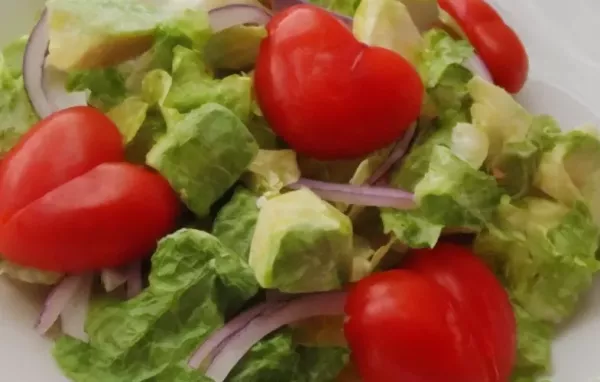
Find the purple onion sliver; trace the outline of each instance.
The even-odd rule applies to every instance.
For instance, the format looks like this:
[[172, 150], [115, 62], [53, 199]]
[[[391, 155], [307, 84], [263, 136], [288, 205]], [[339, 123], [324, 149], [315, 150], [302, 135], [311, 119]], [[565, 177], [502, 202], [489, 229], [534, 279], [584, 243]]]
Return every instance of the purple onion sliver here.
[[205, 360], [225, 341], [231, 336], [243, 329], [253, 320], [271, 307], [279, 305], [267, 302], [257, 305], [250, 309], [239, 314], [222, 328], [214, 333], [205, 341], [201, 345], [192, 356], [188, 363], [190, 367], [197, 369], [202, 363]]
[[104, 269], [101, 271], [100, 278], [106, 292], [111, 292], [115, 290], [126, 283], [127, 279], [127, 270], [118, 268], [120, 269]]
[[380, 167], [376, 169], [374, 173], [369, 178], [366, 182], [366, 184], [371, 185], [375, 184], [399, 161], [406, 155], [410, 147], [416, 132], [416, 124], [413, 124], [405, 133], [401, 140], [397, 142], [397, 143], [388, 157]]
[[305, 179], [304, 178], [287, 187], [294, 189], [307, 188], [323, 199], [329, 201], [361, 206], [386, 207], [400, 209], [408, 209], [415, 208], [416, 205], [413, 194], [396, 188], [371, 186], [362, 186], [324, 182], [320, 181]]
[[85, 322], [87, 318], [90, 299], [94, 278], [92, 274], [81, 275], [79, 287], [75, 294], [66, 305], [60, 315], [62, 332], [67, 335], [85, 342], [89, 340], [86, 332], [85, 331]]
[[269, 315], [262, 315], [249, 322], [247, 326], [234, 335], [214, 358], [204, 375], [216, 382], [223, 382], [235, 366], [252, 347], [256, 343], [269, 334], [285, 325], [318, 316], [330, 316], [343, 315], [346, 296], [346, 292], [329, 292], [303, 296], [287, 303]]
[[54, 111], [52, 105], [47, 99], [43, 89], [43, 75], [49, 42], [47, 10], [44, 9], [40, 19], [33, 29], [28, 40], [24, 54], [23, 65], [22, 72], [23, 70], [24, 85], [32, 105], [39, 117], [44, 118], [49, 115]]
[[126, 284], [127, 296], [130, 299], [135, 297], [140, 294], [143, 288], [142, 271], [142, 267], [141, 260], [132, 264], [128, 267]]
[[85, 281], [85, 276], [78, 275], [76, 276], [67, 276], [58, 284], [53, 288], [46, 299], [36, 327], [36, 329], [40, 334], [44, 334], [54, 325], [69, 302], [77, 293]]
[[[310, 2], [305, 0], [273, 0], [272, 5], [274, 12], [278, 12], [290, 7], [302, 4], [310, 4]], [[329, 12], [349, 27], [351, 28], [353, 23], [353, 19], [351, 17], [334, 12], [328, 11]]]
[[266, 9], [256, 6], [245, 4], [233, 4], [213, 9], [209, 13], [209, 20], [212, 28], [215, 33], [237, 25], [251, 24], [264, 25], [270, 20], [271, 14]]
[[474, 55], [465, 62], [464, 66], [473, 72], [474, 74], [491, 83], [494, 83], [493, 79], [487, 67], [481, 58], [478, 55]]

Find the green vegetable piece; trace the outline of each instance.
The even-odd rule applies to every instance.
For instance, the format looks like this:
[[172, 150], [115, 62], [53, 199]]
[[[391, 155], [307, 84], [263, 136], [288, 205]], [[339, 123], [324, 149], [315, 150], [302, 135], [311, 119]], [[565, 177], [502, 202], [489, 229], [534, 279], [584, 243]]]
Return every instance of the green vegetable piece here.
[[348, 16], [353, 16], [355, 13], [360, 3], [360, 0], [309, 0], [309, 2], [313, 4], [329, 10], [335, 12]]
[[450, 150], [458, 157], [469, 164], [475, 169], [481, 168], [488, 154], [489, 140], [486, 134], [472, 125], [465, 123], [458, 123], [452, 130]]
[[164, 106], [176, 109], [184, 113], [210, 102], [218, 103], [230, 109], [244, 122], [248, 120], [250, 116], [252, 99], [251, 93], [252, 81], [248, 76], [232, 75], [220, 80], [211, 77], [206, 68], [200, 54], [196, 52], [178, 45], [174, 50], [173, 71], [172, 76], [173, 80], [171, 88], [164, 102]]
[[240, 309], [242, 304], [257, 292], [258, 288], [252, 272], [240, 258], [231, 252], [210, 234], [192, 229], [183, 229], [160, 240], [158, 248], [152, 259], [152, 268], [149, 287], [136, 297], [127, 301], [108, 300], [98, 301], [92, 307], [85, 328], [90, 338], [89, 344], [67, 336], [61, 337], [55, 344], [54, 355], [59, 365], [67, 377], [76, 382], [132, 381], [143, 382], [193, 382], [210, 381], [201, 372], [187, 368], [187, 360], [196, 347], [225, 322], [225, 318]]
[[433, 150], [428, 172], [415, 187], [415, 197], [422, 213], [430, 222], [446, 226], [478, 229], [491, 218], [500, 201], [503, 192], [497, 185], [494, 179], [486, 174], [475, 169], [452, 153], [450, 149], [442, 146], [436, 146]]
[[88, 100], [89, 104], [104, 111], [107, 111], [123, 102], [127, 96], [128, 91], [126, 85], [126, 76], [116, 68], [109, 68], [105, 69], [96, 69], [81, 71], [71, 71], [68, 75], [65, 87], [69, 92], [80, 91], [86, 91], [90, 94]]
[[235, 192], [231, 200], [220, 210], [215, 219], [213, 227], [213, 234], [226, 246], [242, 257], [246, 262], [248, 259], [252, 240], [259, 213], [259, 209], [257, 205], [258, 198], [254, 193], [243, 187], [238, 187]]
[[578, 130], [574, 130], [557, 139], [556, 146], [542, 156], [538, 171], [535, 175], [534, 185], [540, 190], [567, 205], [571, 206], [578, 201], [582, 201], [587, 204], [594, 217], [596, 224], [600, 227], [600, 141], [595, 133]]
[[417, 68], [427, 88], [433, 88], [437, 86], [443, 77], [445, 72], [451, 67], [455, 65], [461, 65], [474, 54], [473, 49], [469, 43], [465, 40], [455, 40], [446, 32], [440, 29], [432, 29], [423, 35], [424, 43], [423, 48], [418, 59], [418, 63]]
[[43, 271], [37, 269], [24, 267], [0, 258], [0, 275], [6, 275], [12, 279], [32, 284], [39, 284], [52, 285], [58, 282], [64, 275], [55, 272]]
[[187, 114], [184, 119], [168, 130], [147, 155], [147, 164], [159, 171], [178, 192], [183, 202], [200, 217], [207, 215], [211, 205], [225, 193], [239, 178], [248, 167], [258, 152], [257, 144], [242, 122], [229, 110], [218, 104], [209, 103]]
[[108, 111], [107, 115], [117, 126], [123, 137], [126, 144], [133, 140], [142, 126], [146, 118], [149, 105], [139, 97], [134, 96], [128, 98], [120, 104]]
[[296, 158], [296, 153], [292, 150], [259, 150], [258, 154], [248, 168], [249, 171], [244, 178], [247, 187], [260, 194], [277, 194], [285, 187], [293, 183], [298, 181], [301, 175], [298, 166]]
[[207, 64], [213, 69], [240, 70], [248, 69], [254, 67], [261, 41], [268, 35], [264, 26], [253, 26], [239, 25], [228, 28], [213, 35], [206, 44], [203, 56]]
[[22, 48], [21, 50], [22, 38], [8, 47], [0, 53], [0, 155], [9, 151], [18, 141], [25, 132], [38, 121], [38, 117], [34, 112], [24, 87], [23, 80], [20, 68], [16, 66], [16, 62], [22, 61]]
[[112, 66], [136, 57], [150, 48], [154, 40], [154, 33], [158, 25], [182, 11], [180, 5], [170, 2], [134, 0], [125, 1], [117, 0], [94, 0], [82, 2], [75, 0], [51, 0], [47, 2], [50, 46], [47, 62], [58, 69], [64, 71], [80, 70]]
[[419, 31], [412, 20], [407, 8], [401, 1], [393, 0], [362, 0], [353, 18], [353, 32], [357, 39], [366, 44], [385, 48], [396, 52], [415, 65], [418, 61], [419, 55], [423, 47], [423, 40]]
[[499, 272], [515, 301], [536, 320], [558, 324], [573, 313], [580, 295], [590, 288], [593, 274], [600, 268], [600, 263], [595, 259], [598, 246], [599, 232], [586, 206], [578, 202], [571, 208], [550, 200], [528, 197], [512, 204], [507, 196], [496, 213], [496, 217], [476, 239], [475, 250], [490, 262], [493, 268]]
[[306, 189], [301, 189], [272, 198], [265, 202], [260, 211], [250, 252], [249, 262], [261, 286], [265, 288], [275, 288], [285, 292], [296, 293], [326, 291], [340, 288], [348, 279], [352, 263], [353, 230], [351, 221], [347, 216]]

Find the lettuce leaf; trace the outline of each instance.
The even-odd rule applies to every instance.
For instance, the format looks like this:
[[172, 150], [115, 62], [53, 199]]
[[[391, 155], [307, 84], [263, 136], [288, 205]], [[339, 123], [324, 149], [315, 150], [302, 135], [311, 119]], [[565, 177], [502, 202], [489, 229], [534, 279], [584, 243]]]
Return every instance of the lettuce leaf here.
[[382, 47], [396, 52], [412, 63], [416, 64], [423, 45], [423, 40], [420, 32], [412, 20], [408, 9], [401, 1], [393, 0], [362, 0], [353, 18], [353, 33], [358, 40], [369, 45]]
[[24, 267], [13, 263], [0, 257], [0, 275], [6, 275], [12, 279], [28, 283], [35, 284], [53, 285], [59, 281], [64, 275], [55, 272], [43, 271], [37, 269]]
[[285, 187], [299, 180], [301, 174], [297, 163], [296, 154], [293, 150], [260, 150], [250, 165], [243, 179], [247, 187], [259, 194], [266, 194], [271, 195], [279, 193]]
[[54, 356], [66, 376], [77, 382], [110, 382], [133, 381], [137, 382], [210, 381], [198, 372], [187, 367], [186, 361], [195, 348], [215, 330], [224, 325], [225, 319], [235, 312], [259, 290], [251, 270], [240, 257], [231, 252], [214, 237], [204, 232], [190, 229], [183, 229], [161, 240], [152, 260], [152, 268], [149, 287], [136, 297], [128, 301], [100, 300], [92, 307], [85, 327], [90, 339], [89, 344], [67, 336], [60, 337], [55, 345]]
[[126, 99], [128, 91], [126, 85], [126, 76], [117, 68], [110, 68], [86, 70], [69, 72], [66, 84], [66, 90], [70, 92], [81, 91], [86, 91], [89, 93], [88, 100], [89, 104], [101, 110], [106, 111], [116, 106]]
[[313, 4], [334, 12], [340, 13], [340, 14], [348, 16], [353, 16], [360, 3], [360, 0], [309, 0], [309, 2]]
[[246, 188], [240, 186], [236, 190], [231, 200], [220, 210], [215, 219], [213, 227], [213, 235], [219, 239], [223, 244], [247, 261], [249, 256], [252, 241], [259, 213], [259, 209], [257, 205], [258, 197]]
[[255, 273], [257, 279], [263, 288], [277, 289], [291, 293], [317, 292], [338, 289], [349, 279], [352, 264], [353, 234], [352, 223], [348, 217], [307, 189], [300, 189], [268, 199], [261, 207], [250, 251], [249, 263]]
[[595, 258], [600, 234], [587, 207], [579, 201], [572, 207], [568, 207], [554, 201], [533, 197], [528, 197], [513, 203], [506, 197], [499, 208], [495, 218], [477, 238], [475, 244], [475, 251], [488, 260], [504, 281], [514, 300], [536, 320], [552, 323], [560, 323], [573, 313], [580, 295], [591, 287], [592, 276], [600, 269], [600, 262]]
[[240, 177], [252, 162], [258, 151], [257, 144], [242, 122], [229, 110], [218, 104], [208, 103], [186, 115], [184, 119], [171, 128], [167, 132], [149, 152], [146, 159], [147, 164], [160, 172], [179, 194], [183, 202], [200, 217], [207, 216], [211, 205], [225, 193]]
[[244, 123], [249, 120], [252, 104], [252, 97], [251, 92], [252, 82], [249, 76], [233, 75], [220, 79], [215, 79], [208, 73], [200, 53], [181, 46], [176, 46], [173, 51], [174, 55], [172, 76], [173, 80], [170, 90], [164, 102], [165, 107], [174, 108], [183, 113], [188, 112], [210, 102], [218, 103], [232, 110]]

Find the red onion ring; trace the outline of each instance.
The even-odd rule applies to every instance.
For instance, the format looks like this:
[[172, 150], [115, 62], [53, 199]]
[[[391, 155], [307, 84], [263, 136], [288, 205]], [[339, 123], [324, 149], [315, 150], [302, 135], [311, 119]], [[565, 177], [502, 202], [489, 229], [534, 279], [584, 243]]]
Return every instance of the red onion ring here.
[[251, 321], [263, 315], [268, 314], [281, 307], [281, 303], [267, 302], [258, 305], [238, 315], [230, 321], [221, 329], [212, 334], [196, 351], [192, 356], [188, 363], [190, 367], [197, 369], [206, 359], [213, 358], [213, 354], [218, 353], [223, 344], [246, 327]]
[[[290, 7], [297, 5], [304, 4], [310, 4], [310, 2], [306, 0], [273, 0], [272, 5], [275, 12], [278, 12]], [[329, 12], [349, 27], [352, 27], [353, 19], [351, 17], [334, 12], [328, 11]]]
[[391, 153], [381, 166], [373, 173], [366, 183], [370, 185], [378, 183], [378, 182], [395, 164], [401, 160], [408, 151], [415, 135], [416, 128], [416, 124], [413, 124], [405, 133], [401, 140], [397, 142]]
[[[239, 330], [231, 335], [226, 343], [217, 348], [213, 359], [205, 374], [215, 382], [223, 382], [235, 366], [252, 347], [256, 343], [269, 334], [285, 325], [313, 317], [320, 316], [330, 316], [343, 315], [346, 296], [346, 292], [329, 292], [307, 295], [287, 302], [283, 302], [276, 308], [267, 314], [263, 309], [263, 313], [253, 317]], [[273, 306], [267, 304], [262, 306]]]
[[76, 276], [67, 276], [58, 284], [53, 288], [45, 300], [44, 305], [36, 326], [36, 330], [41, 334], [45, 334], [56, 322], [69, 303], [81, 288], [85, 286], [86, 276], [78, 275]]
[[413, 194], [399, 189], [389, 187], [369, 186], [361, 186], [345, 184], [332, 183], [307, 179], [302, 178], [297, 182], [288, 186], [289, 188], [298, 189], [305, 187], [309, 189], [320, 197], [325, 200], [353, 205], [363, 206], [386, 207], [400, 209], [408, 209], [415, 208], [416, 205]]
[[[44, 118], [56, 111], [72, 106], [87, 105], [87, 98], [83, 92], [71, 93], [67, 92], [64, 86], [64, 78], [61, 74], [46, 67], [46, 60], [48, 53], [49, 38], [48, 25], [48, 13], [45, 9], [30, 36], [26, 46], [23, 63], [23, 73], [25, 88], [34, 109], [40, 118]], [[235, 4], [213, 9], [209, 13], [209, 20], [214, 33], [233, 26], [243, 24], [257, 24], [264, 25], [270, 20], [271, 16], [264, 8], [246, 4]]]
[[127, 297], [130, 299], [135, 297], [141, 293], [143, 288], [142, 271], [142, 267], [141, 260], [130, 265], [128, 269], [126, 277], [127, 293]]
[[87, 333], [85, 331], [85, 324], [87, 317], [93, 281], [93, 277], [90, 273], [85, 275], [79, 276], [81, 281], [78, 285], [79, 287], [75, 294], [66, 305], [60, 315], [62, 332], [65, 334], [85, 342], [89, 340]]

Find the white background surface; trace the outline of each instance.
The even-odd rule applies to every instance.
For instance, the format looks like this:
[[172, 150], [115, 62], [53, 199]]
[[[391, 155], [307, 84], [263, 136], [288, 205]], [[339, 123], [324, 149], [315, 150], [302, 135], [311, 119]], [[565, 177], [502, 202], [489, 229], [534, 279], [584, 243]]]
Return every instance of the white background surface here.
[[[598, 18], [600, 14], [600, 0], [488, 0], [502, 12], [507, 22], [515, 28], [527, 46], [531, 59], [531, 80], [519, 98], [532, 112], [553, 114], [567, 129], [583, 123], [600, 120], [590, 110], [600, 116], [600, 38], [598, 32]], [[0, 278], [0, 380], [26, 382], [65, 382], [54, 364], [50, 354], [50, 343], [37, 335], [33, 328], [39, 309], [42, 293], [34, 289], [25, 292]], [[563, 328], [555, 345], [554, 354], [555, 376], [551, 379], [555, 382], [600, 382], [600, 279], [593, 291], [585, 297], [579, 315]], [[1, 0], [0, 5], [0, 45], [18, 36], [28, 32], [41, 8], [44, 0]]]

